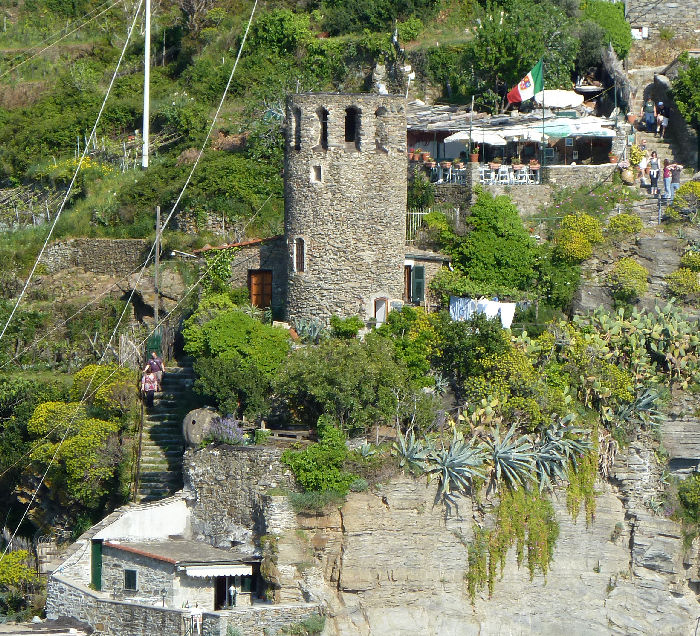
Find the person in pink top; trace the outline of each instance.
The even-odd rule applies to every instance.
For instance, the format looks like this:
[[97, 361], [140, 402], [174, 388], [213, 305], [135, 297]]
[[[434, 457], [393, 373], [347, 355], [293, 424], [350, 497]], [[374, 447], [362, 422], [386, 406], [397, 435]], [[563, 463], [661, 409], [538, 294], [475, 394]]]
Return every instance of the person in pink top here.
[[671, 195], [671, 179], [672, 175], [670, 167], [670, 163], [668, 159], [664, 159], [663, 166], [664, 198], [669, 198]]

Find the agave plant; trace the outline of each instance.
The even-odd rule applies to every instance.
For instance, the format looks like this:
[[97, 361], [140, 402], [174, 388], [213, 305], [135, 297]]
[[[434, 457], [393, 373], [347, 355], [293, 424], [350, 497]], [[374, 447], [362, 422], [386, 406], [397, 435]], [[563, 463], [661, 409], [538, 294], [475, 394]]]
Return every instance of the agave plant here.
[[633, 401], [620, 407], [615, 414], [615, 419], [618, 425], [626, 431], [632, 432], [637, 430], [640, 427], [645, 427], [651, 429], [655, 429], [659, 427], [665, 418], [657, 406], [661, 396], [660, 392], [653, 389], [647, 388], [641, 393], [637, 395]]
[[439, 478], [439, 484], [437, 496], [443, 499], [448, 507], [456, 502], [456, 498], [461, 492], [465, 492], [471, 485], [474, 477], [486, 478], [481, 469], [485, 461], [483, 449], [475, 445], [474, 441], [467, 443], [456, 432], [448, 449], [432, 450], [428, 457], [428, 468], [429, 478], [435, 477]]
[[302, 343], [307, 344], [317, 344], [327, 336], [327, 331], [323, 323], [317, 319], [313, 318], [300, 318], [295, 321], [294, 327]]
[[587, 431], [579, 428], [561, 426], [573, 420], [573, 414], [569, 414], [558, 424], [549, 428], [544, 432], [541, 443], [535, 450], [535, 471], [539, 485], [540, 491], [553, 486], [556, 481], [562, 481], [566, 479], [567, 468], [570, 462], [577, 466], [578, 459], [592, 448], [592, 444], [589, 439], [586, 439]]
[[497, 425], [492, 436], [486, 440], [484, 448], [492, 465], [489, 489], [496, 488], [501, 477], [506, 479], [513, 488], [517, 489], [518, 485], [525, 485], [528, 479], [533, 479], [532, 472], [535, 456], [535, 452], [531, 441], [526, 435], [515, 437], [516, 428], [514, 424], [501, 440], [500, 430]]
[[359, 449], [360, 454], [363, 459], [368, 459], [376, 454], [376, 450], [371, 446], [373, 445], [365, 442]]
[[416, 439], [413, 431], [408, 435], [404, 436], [399, 433], [397, 440], [393, 445], [392, 453], [398, 457], [400, 467], [405, 467], [422, 472], [426, 471], [429, 449], [424, 444]]

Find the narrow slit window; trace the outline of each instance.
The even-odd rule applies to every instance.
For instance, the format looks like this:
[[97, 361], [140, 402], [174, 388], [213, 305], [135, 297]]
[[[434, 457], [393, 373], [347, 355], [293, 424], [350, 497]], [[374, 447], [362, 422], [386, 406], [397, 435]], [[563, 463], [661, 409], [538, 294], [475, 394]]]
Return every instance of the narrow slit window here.
[[387, 321], [388, 307], [388, 298], [377, 298], [374, 303], [375, 307], [375, 320], [378, 327], [380, 325]]
[[301, 238], [297, 238], [295, 241], [295, 272], [305, 272], [305, 241]]
[[317, 112], [319, 120], [320, 126], [320, 131], [319, 144], [323, 150], [328, 150], [328, 118], [329, 112], [324, 108], [320, 108]]
[[301, 110], [298, 108], [294, 108], [293, 114], [294, 116], [294, 150], [299, 151], [301, 148]]
[[135, 591], [137, 590], [137, 571], [132, 569], [124, 569], [124, 590]]
[[355, 107], [348, 107], [345, 112], [345, 137], [346, 148], [350, 148], [354, 146], [355, 149], [360, 150], [360, 111]]
[[383, 152], [388, 152], [388, 133], [385, 118], [388, 113], [387, 109], [382, 106], [377, 109], [375, 113], [375, 120], [376, 130], [375, 139], [376, 149]]
[[312, 168], [311, 177], [312, 181], [317, 182], [322, 182], [322, 167], [319, 165], [313, 165]]

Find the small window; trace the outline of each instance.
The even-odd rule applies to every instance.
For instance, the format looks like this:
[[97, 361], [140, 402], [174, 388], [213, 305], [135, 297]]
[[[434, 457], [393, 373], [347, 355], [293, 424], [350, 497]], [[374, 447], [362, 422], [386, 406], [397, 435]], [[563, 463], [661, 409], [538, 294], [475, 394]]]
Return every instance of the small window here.
[[303, 238], [297, 238], [295, 241], [295, 272], [305, 272], [305, 242]]
[[314, 165], [316, 166], [312, 166], [311, 177], [312, 182], [322, 182], [322, 167], [319, 165]]
[[294, 120], [294, 150], [299, 151], [301, 148], [301, 110], [298, 108], [294, 108], [293, 112]]
[[319, 119], [320, 127], [320, 131], [319, 144], [323, 150], [328, 150], [328, 118], [329, 112], [324, 108], [320, 108], [317, 113]]
[[384, 119], [388, 113], [387, 109], [382, 106], [377, 109], [375, 113], [376, 134], [375, 137], [376, 150], [386, 153], [388, 152], [388, 135], [386, 123]]
[[137, 571], [132, 569], [124, 569], [124, 590], [137, 591]]
[[353, 148], [360, 151], [360, 111], [355, 107], [348, 107], [345, 112], [345, 137], [346, 149], [350, 149]]

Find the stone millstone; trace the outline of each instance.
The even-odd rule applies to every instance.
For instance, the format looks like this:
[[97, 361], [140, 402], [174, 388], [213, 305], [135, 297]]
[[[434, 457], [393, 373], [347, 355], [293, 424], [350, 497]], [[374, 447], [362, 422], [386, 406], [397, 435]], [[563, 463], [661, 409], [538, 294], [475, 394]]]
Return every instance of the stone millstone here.
[[183, 436], [187, 445], [191, 447], [199, 446], [211, 426], [212, 421], [221, 415], [212, 408], [201, 408], [190, 411], [185, 417], [183, 421]]

